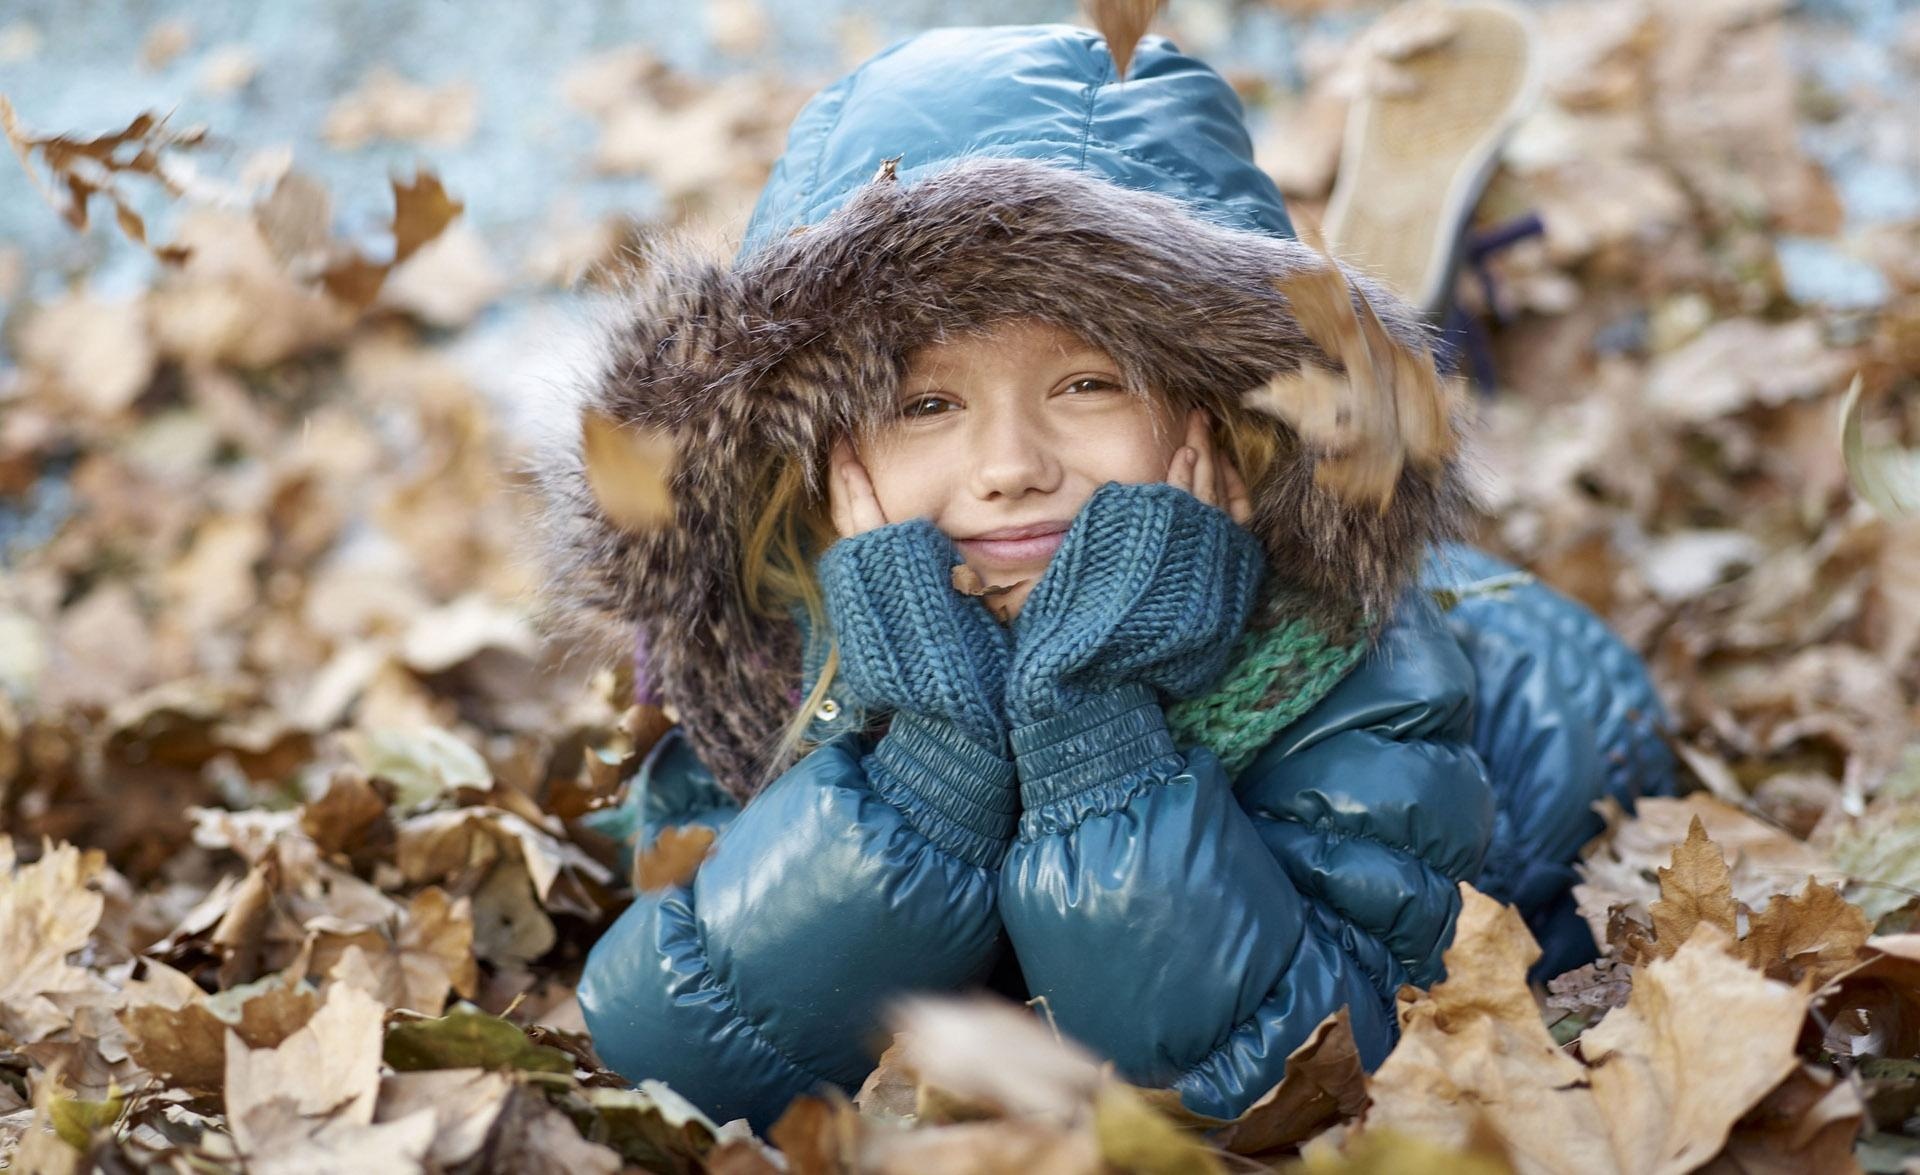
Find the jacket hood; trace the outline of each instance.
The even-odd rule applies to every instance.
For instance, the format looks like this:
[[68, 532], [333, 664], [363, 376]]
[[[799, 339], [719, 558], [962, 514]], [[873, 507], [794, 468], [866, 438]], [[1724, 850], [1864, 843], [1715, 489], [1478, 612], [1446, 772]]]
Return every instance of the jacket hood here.
[[[1335, 366], [1306, 336], [1274, 281], [1327, 263], [1295, 238], [1277, 189], [1255, 165], [1236, 96], [1220, 76], [1157, 36], [1143, 39], [1124, 85], [1098, 35], [1064, 25], [938, 30], [902, 41], [817, 96], [800, 112], [735, 257], [723, 260], [681, 243], [655, 242], [565, 410], [592, 410], [675, 439], [671, 519], [649, 533], [627, 533], [606, 518], [586, 482], [577, 427], [536, 443], [528, 470], [539, 492], [540, 626], [604, 665], [632, 657], [637, 635], [647, 653], [646, 673], [719, 783], [742, 803], [787, 765], [770, 754], [801, 693], [804, 634], [793, 618], [758, 615], [743, 600], [740, 554], [771, 474], [798, 462], [810, 493], [823, 493], [826, 455], [835, 437], [891, 417], [907, 354], [917, 346], [1007, 317], [1036, 317], [1067, 328], [1113, 356], [1130, 383], [1185, 395], [1223, 415], [1242, 410], [1242, 395], [1306, 361]], [[1323, 608], [1330, 627], [1349, 627], [1356, 606], [1384, 619], [1417, 575], [1430, 542], [1460, 537], [1467, 499], [1460, 462], [1403, 470], [1386, 510], [1352, 505], [1315, 483], [1316, 452], [1280, 420], [1259, 416], [1281, 439], [1280, 458], [1250, 490], [1273, 581]], [[1392, 335], [1418, 348], [1431, 342], [1414, 312], [1376, 283], [1348, 272]]]

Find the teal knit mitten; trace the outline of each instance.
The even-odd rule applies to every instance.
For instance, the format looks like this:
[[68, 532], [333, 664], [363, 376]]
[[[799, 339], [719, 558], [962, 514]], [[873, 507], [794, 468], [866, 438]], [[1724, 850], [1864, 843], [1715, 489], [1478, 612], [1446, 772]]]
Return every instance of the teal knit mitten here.
[[1008, 633], [978, 598], [964, 595], [952, 587], [952, 568], [958, 560], [951, 540], [925, 518], [915, 518], [836, 540], [821, 556], [817, 568], [829, 619], [839, 640], [840, 674], [859, 700], [879, 709], [950, 720], [983, 749], [1004, 754], [1007, 734], [1002, 702], [1010, 645]]
[[1055, 555], [1012, 624], [1014, 650], [1007, 684], [1006, 713], [1015, 730], [1059, 715], [1122, 686], [1149, 686], [1172, 699], [1194, 696], [1215, 682], [1225, 671], [1250, 616], [1266, 565], [1260, 541], [1223, 511], [1168, 483], [1108, 483], [1097, 489], [1073, 521]]
[[956, 553], [950, 540], [927, 519], [911, 519], [836, 540], [821, 556], [816, 569], [840, 652], [839, 677], [862, 705], [895, 712], [893, 723], [862, 763], [875, 791], [894, 802], [929, 839], [963, 861], [995, 868], [1011, 842], [1019, 804], [1003, 699], [1011, 645], [1009, 635], [978, 598], [962, 594], [951, 585]]

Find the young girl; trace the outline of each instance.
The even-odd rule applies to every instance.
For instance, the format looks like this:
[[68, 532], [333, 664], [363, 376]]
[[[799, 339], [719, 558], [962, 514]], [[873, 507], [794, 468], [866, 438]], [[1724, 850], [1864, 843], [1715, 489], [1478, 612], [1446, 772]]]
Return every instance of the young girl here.
[[[1369, 1067], [1391, 1048], [1396, 988], [1438, 980], [1465, 880], [1520, 908], [1546, 947], [1545, 975], [1591, 958], [1594, 947], [1567, 894], [1577, 849], [1599, 829], [1594, 800], [1672, 789], [1659, 703], [1639, 662], [1590, 612], [1538, 585], [1440, 607], [1430, 591], [1511, 570], [1459, 542], [1466, 499], [1458, 462], [1402, 470], [1384, 509], [1352, 504], [1314, 481], [1321, 453], [1242, 396], [1318, 354], [1272, 281], [1322, 262], [1295, 240], [1278, 192], [1253, 162], [1238, 102], [1220, 77], [1160, 37], [1142, 41], [1123, 85], [1100, 37], [1070, 26], [938, 30], [896, 44], [804, 108], [732, 263], [659, 255], [585, 393], [588, 407], [677, 439], [672, 520], [645, 535], [617, 530], [594, 501], [573, 443], [542, 457], [550, 625], [625, 656], [637, 627], [648, 681], [678, 716], [605, 826], [643, 848], [662, 826], [700, 821], [721, 831], [690, 884], [642, 894], [590, 953], [579, 996], [602, 1059], [631, 1079], [660, 1078], [715, 1116], [766, 1129], [793, 1097], [824, 1083], [855, 1091], [883, 1045], [876, 1026], [891, 996], [984, 983], [1019, 1000], [1044, 995], [1060, 1030], [1112, 1059], [1127, 1080], [1176, 1089], [1195, 1111], [1232, 1118], [1280, 1079], [1287, 1054], [1342, 1005]], [[1412, 311], [1350, 274], [1398, 339], [1425, 345]]]

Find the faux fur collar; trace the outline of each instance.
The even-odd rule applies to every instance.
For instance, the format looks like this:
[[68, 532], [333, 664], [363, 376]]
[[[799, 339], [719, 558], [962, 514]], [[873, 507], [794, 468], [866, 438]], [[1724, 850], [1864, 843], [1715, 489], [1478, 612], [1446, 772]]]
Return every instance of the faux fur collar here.
[[[696, 752], [728, 791], [743, 802], [787, 765], [770, 757], [800, 684], [802, 652], [795, 624], [752, 614], [742, 602], [739, 555], [768, 470], [799, 461], [813, 493], [823, 492], [824, 457], [836, 436], [892, 413], [906, 354], [916, 345], [1005, 316], [1031, 316], [1061, 324], [1112, 355], [1135, 385], [1179, 389], [1221, 411], [1304, 359], [1333, 365], [1305, 336], [1272, 280], [1324, 261], [1301, 242], [1212, 224], [1175, 199], [1033, 160], [976, 157], [907, 183], [885, 169], [831, 214], [733, 262], [659, 245], [607, 334], [598, 363], [555, 411], [599, 410], [624, 423], [672, 432], [681, 455], [670, 484], [676, 501], [670, 525], [638, 536], [610, 525], [587, 488], [576, 427], [537, 447], [530, 470], [543, 500], [537, 535], [543, 631], [576, 643], [600, 665], [626, 658], [644, 633], [653, 683], [677, 713]], [[1267, 546], [1273, 575], [1344, 616], [1357, 603], [1384, 617], [1417, 574], [1429, 543], [1460, 536], [1467, 496], [1457, 458], [1433, 473], [1407, 467], [1385, 512], [1351, 506], [1314, 483], [1315, 454], [1277, 419], [1284, 455], [1256, 486], [1252, 528]], [[1396, 337], [1428, 344], [1415, 313], [1377, 284], [1350, 274]]]

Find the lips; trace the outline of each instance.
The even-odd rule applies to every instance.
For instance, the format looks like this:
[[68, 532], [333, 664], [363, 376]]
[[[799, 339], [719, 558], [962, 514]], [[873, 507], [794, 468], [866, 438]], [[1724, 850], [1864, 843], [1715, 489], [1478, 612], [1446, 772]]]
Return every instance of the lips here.
[[957, 545], [970, 562], [989, 569], [1018, 570], [1049, 560], [1061, 544], [1067, 529], [1067, 523], [1050, 522], [998, 529], [973, 538], [956, 540]]

